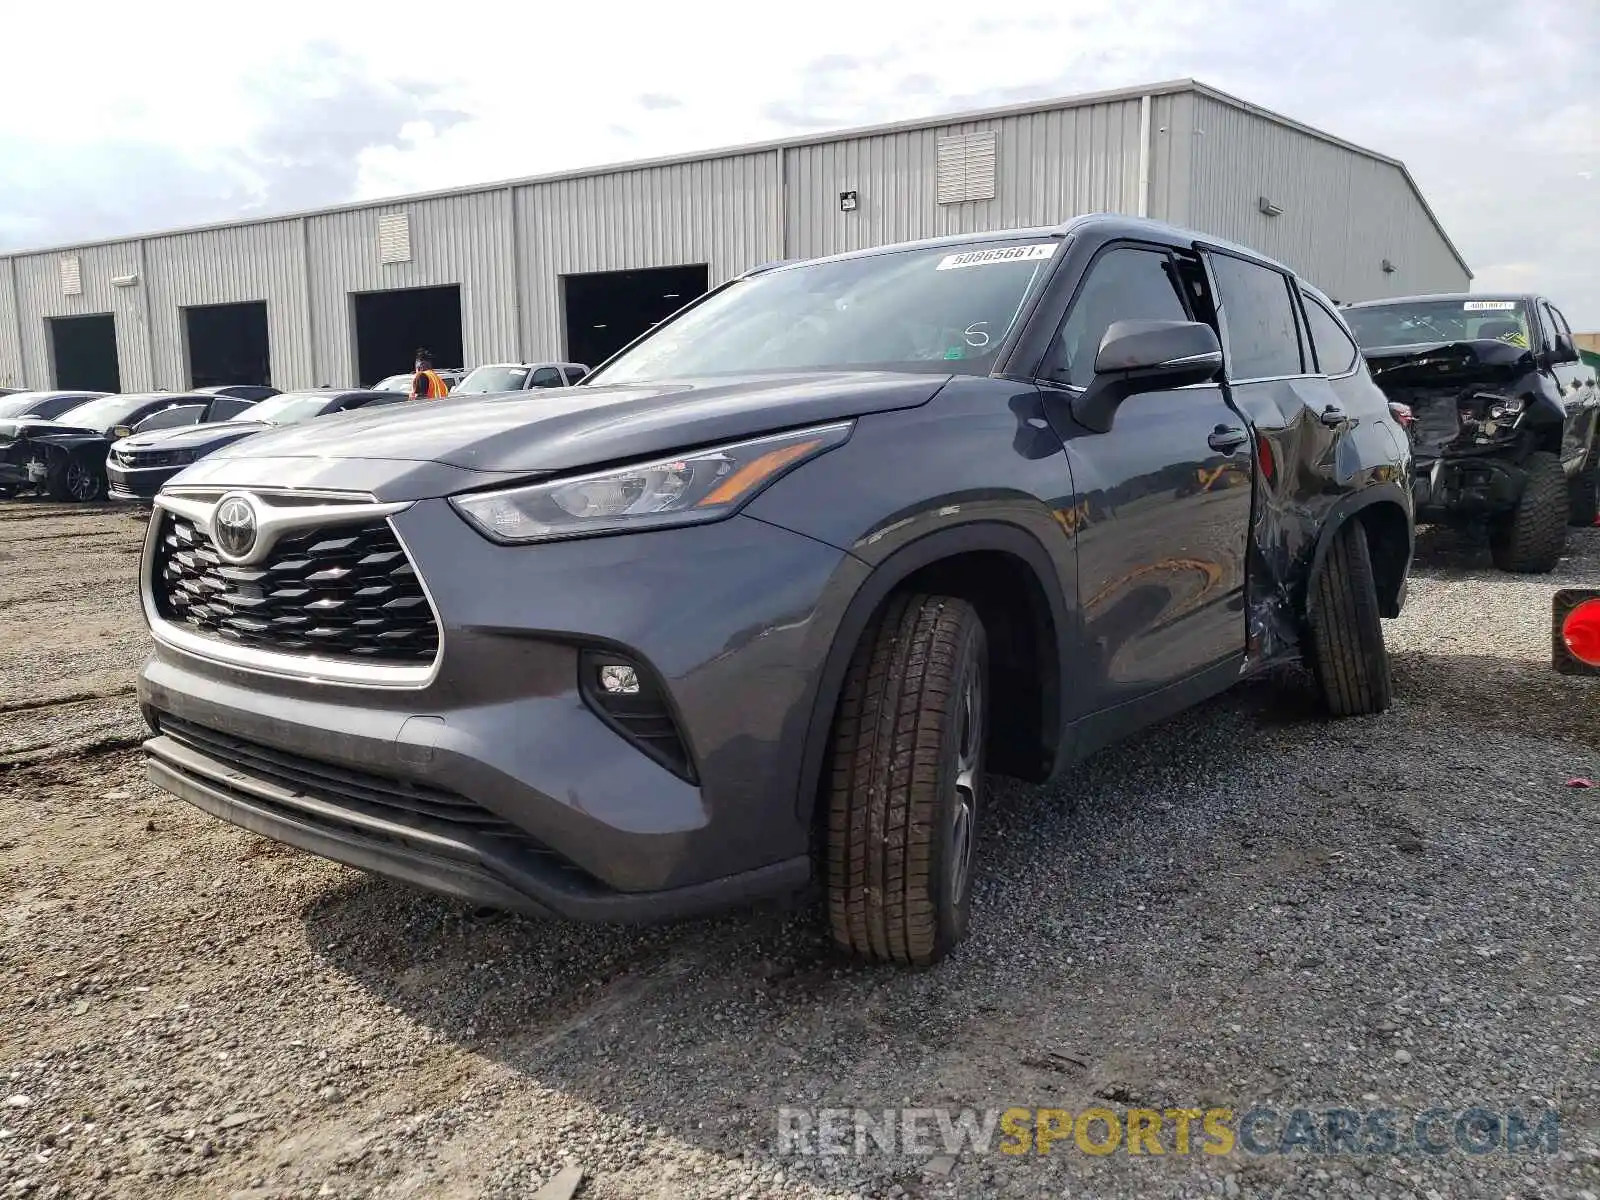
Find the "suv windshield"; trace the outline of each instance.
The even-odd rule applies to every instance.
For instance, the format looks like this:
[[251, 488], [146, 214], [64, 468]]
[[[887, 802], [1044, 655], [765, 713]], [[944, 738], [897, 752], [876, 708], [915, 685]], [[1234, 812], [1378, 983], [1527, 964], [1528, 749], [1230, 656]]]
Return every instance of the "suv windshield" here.
[[890, 252], [779, 269], [735, 283], [704, 300], [589, 377], [588, 383], [609, 384], [758, 371], [881, 369], [987, 374], [1022, 308], [1048, 272], [1061, 242], [988, 241]]
[[452, 395], [477, 394], [521, 390], [531, 367], [523, 366], [481, 366], [470, 371], [461, 382], [450, 390]]
[[295, 424], [319, 415], [331, 401], [332, 395], [328, 393], [314, 394], [285, 394], [269, 398], [251, 406], [246, 412], [240, 414], [240, 419], [277, 425]]
[[1474, 340], [1496, 340], [1524, 348], [1529, 346], [1529, 324], [1522, 302], [1508, 299], [1458, 299], [1454, 300], [1420, 301], [1347, 308], [1343, 312], [1360, 345], [1366, 348]]

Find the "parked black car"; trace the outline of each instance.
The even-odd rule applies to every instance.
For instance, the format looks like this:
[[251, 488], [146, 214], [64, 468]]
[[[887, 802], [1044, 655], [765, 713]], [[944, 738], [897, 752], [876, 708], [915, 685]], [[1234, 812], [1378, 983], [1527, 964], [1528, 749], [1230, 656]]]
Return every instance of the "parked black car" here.
[[1553, 570], [1565, 547], [1567, 524], [1592, 525], [1596, 519], [1600, 454], [1597, 444], [1600, 398], [1596, 368], [1582, 359], [1565, 318], [1545, 297], [1534, 295], [1447, 294], [1352, 304], [1344, 310], [1377, 382], [1396, 406], [1410, 433], [1415, 455], [1415, 500], [1418, 522], [1459, 524], [1486, 520], [1493, 561], [1503, 570], [1532, 574]]
[[192, 463], [222, 447], [279, 425], [288, 425], [373, 404], [389, 405], [409, 399], [401, 393], [354, 390], [314, 390], [277, 394], [253, 403], [226, 397], [206, 398], [210, 401], [200, 421], [185, 421], [182, 428], [139, 431], [113, 444], [106, 466], [112, 499], [149, 502], [167, 481]]
[[0, 486], [10, 494], [29, 489], [41, 491], [58, 501], [94, 501], [106, 495], [106, 460], [112, 441], [126, 435], [134, 424], [165, 410], [195, 405], [211, 398], [188, 393], [152, 393], [103, 395], [71, 407], [53, 421], [29, 416], [0, 420]]
[[[196, 463], [158, 495], [143, 562], [144, 606], [156, 643], [139, 679], [152, 779], [206, 811], [325, 856], [487, 904], [588, 919], [663, 919], [823, 883], [835, 941], [865, 958], [927, 964], [964, 936], [988, 770], [1042, 781], [1105, 743], [1209, 698], [1270, 665], [1305, 660], [1331, 714], [1376, 713], [1390, 704], [1390, 677], [1380, 618], [1400, 612], [1413, 548], [1409, 452], [1343, 321], [1326, 297], [1251, 251], [1152, 222], [1096, 215], [1060, 227], [918, 242], [755, 271], [710, 292], [619, 352], [578, 388], [369, 414], [262, 434]], [[1247, 477], [1248, 486], [1216, 486], [1219, 470]]]

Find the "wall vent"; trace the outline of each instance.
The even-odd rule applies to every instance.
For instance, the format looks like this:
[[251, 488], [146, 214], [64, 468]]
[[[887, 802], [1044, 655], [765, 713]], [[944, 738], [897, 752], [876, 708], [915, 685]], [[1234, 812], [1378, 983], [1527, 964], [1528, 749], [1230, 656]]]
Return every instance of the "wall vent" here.
[[59, 266], [61, 287], [63, 295], [74, 296], [82, 294], [81, 270], [79, 256], [68, 256], [60, 259]]
[[378, 221], [378, 240], [381, 263], [386, 264], [411, 262], [412, 256], [408, 212], [403, 211], [381, 214]]
[[938, 138], [937, 144], [937, 174], [936, 195], [938, 203], [945, 204], [992, 199], [995, 195], [996, 133], [992, 129], [971, 133]]

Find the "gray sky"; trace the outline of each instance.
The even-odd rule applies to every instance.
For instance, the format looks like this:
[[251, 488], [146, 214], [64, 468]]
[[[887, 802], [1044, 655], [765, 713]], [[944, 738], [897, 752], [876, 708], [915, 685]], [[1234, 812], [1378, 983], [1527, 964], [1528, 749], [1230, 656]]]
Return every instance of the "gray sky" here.
[[502, 0], [279, 2], [223, 22], [215, 1], [152, 0], [141, 6], [28, 5], [7, 14], [8, 44], [42, 49], [8, 56], [0, 118], [0, 250], [54, 244], [672, 153], [965, 108], [1191, 76], [1406, 162], [1477, 277], [1476, 289], [1526, 288], [1549, 292], [1579, 329], [1600, 330], [1600, 9], [1596, 0], [1228, 0], [1201, 6], [1186, 0], [1003, 0], [976, 8], [927, 0], [916, 9], [811, 0], [801, 10], [678, 0], [673, 4], [505, 5]]

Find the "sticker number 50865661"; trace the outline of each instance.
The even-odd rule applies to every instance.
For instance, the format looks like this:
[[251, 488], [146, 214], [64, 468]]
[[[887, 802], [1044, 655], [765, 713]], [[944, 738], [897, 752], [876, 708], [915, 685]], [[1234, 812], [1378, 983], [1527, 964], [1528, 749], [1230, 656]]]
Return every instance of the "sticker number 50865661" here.
[[983, 250], [962, 252], [945, 256], [938, 263], [936, 269], [942, 271], [1008, 262], [1044, 260], [1052, 257], [1060, 243], [1053, 242], [1041, 244], [997, 247]]

